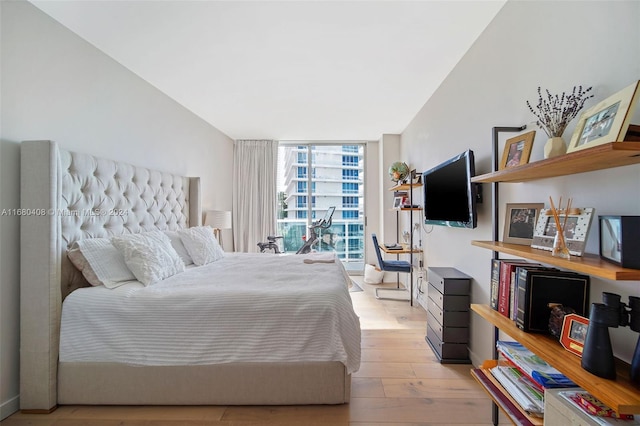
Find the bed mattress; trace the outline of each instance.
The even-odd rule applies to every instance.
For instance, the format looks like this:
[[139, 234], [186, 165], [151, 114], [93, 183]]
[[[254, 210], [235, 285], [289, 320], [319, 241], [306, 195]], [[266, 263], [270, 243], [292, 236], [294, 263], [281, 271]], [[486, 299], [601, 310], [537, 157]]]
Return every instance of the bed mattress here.
[[135, 280], [115, 289], [108, 289], [102, 286], [77, 289], [65, 299], [62, 309], [60, 340], [60, 362], [106, 362], [150, 366], [168, 366], [255, 362], [295, 362], [338, 361], [344, 363], [349, 374], [357, 371], [360, 364], [360, 323], [353, 309], [348, 289], [348, 277], [341, 263], [316, 255], [295, 255], [285, 256], [239, 253], [227, 253], [223, 259], [204, 266], [189, 268], [184, 272], [147, 287]]

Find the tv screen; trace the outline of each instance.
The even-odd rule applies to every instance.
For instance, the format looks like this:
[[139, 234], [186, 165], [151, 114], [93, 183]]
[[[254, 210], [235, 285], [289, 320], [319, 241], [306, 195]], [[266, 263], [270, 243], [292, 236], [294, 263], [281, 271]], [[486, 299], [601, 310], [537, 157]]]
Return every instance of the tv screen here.
[[423, 185], [425, 224], [467, 228], [473, 228], [477, 227], [476, 202], [476, 184], [472, 184], [470, 179], [475, 175], [474, 155], [472, 150], [468, 150], [422, 173]]

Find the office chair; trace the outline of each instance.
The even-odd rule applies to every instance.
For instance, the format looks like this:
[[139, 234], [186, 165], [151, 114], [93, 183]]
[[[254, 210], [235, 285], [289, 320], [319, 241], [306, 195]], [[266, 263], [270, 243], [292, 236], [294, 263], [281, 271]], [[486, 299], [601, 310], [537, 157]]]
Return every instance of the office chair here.
[[[372, 234], [372, 237], [374, 246], [378, 260], [379, 268], [383, 271], [401, 273], [411, 273], [411, 265], [409, 261], [397, 260], [384, 260], [378, 242], [376, 234]], [[402, 299], [387, 297], [383, 297], [379, 295], [379, 290], [386, 291], [408, 291], [408, 289], [399, 287], [399, 279], [397, 289], [380, 288], [376, 288], [375, 294], [377, 299], [404, 300], [410, 300], [408, 299]]]

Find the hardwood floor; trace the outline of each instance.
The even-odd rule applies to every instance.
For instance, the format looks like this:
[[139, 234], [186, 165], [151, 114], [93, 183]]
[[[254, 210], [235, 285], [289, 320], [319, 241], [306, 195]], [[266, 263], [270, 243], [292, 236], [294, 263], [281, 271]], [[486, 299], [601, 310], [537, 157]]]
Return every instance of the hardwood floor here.
[[208, 425], [241, 426], [272, 425], [329, 425], [376, 426], [491, 425], [491, 401], [470, 376], [469, 365], [439, 365], [425, 340], [426, 312], [419, 306], [410, 307], [408, 302], [379, 300], [374, 297], [374, 286], [362, 284], [362, 277], [353, 277], [365, 291], [351, 293], [355, 309], [361, 320], [362, 334], [362, 362], [360, 370], [353, 375], [351, 404], [335, 406], [263, 406], [259, 407], [231, 406], [158, 407], [140, 406], [127, 407], [115, 406], [62, 406], [49, 415], [17, 413], [0, 422], [0, 426], [74, 426], [89, 425], [104, 426], [183, 425], [187, 426]]

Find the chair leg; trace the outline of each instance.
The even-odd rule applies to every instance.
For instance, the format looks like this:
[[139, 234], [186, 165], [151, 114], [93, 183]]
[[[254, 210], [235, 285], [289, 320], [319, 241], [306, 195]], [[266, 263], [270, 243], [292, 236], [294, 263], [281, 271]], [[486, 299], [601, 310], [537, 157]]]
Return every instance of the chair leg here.
[[[406, 288], [400, 288], [399, 273], [397, 273], [398, 278], [397, 283], [397, 288], [375, 288], [375, 297], [378, 299], [385, 300], [410, 301], [411, 296], [409, 290]], [[382, 296], [380, 293], [383, 292]]]

